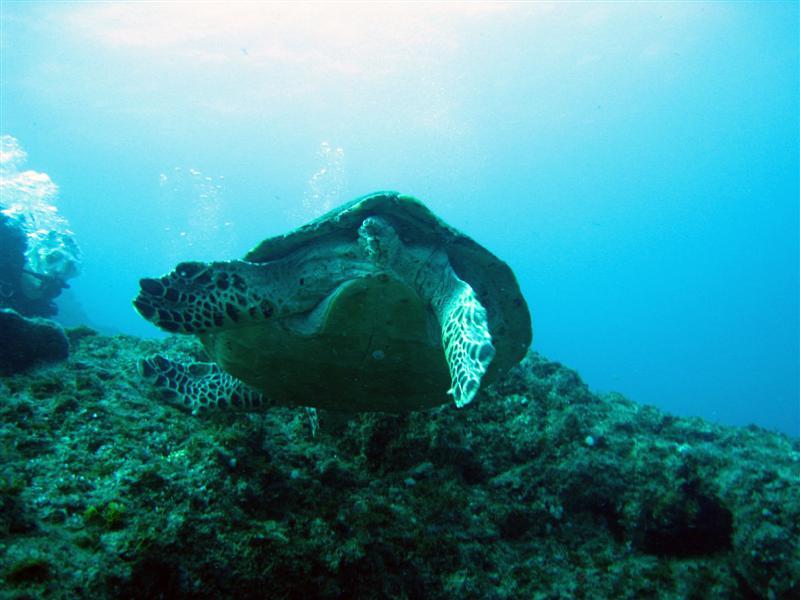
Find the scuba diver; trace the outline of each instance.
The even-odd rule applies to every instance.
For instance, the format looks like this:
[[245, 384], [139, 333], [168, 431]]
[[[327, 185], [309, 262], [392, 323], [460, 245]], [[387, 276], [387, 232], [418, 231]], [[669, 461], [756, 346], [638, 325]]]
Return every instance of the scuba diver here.
[[0, 211], [0, 308], [11, 308], [25, 316], [51, 317], [57, 313], [57, 308], [54, 302], [64, 288], [68, 288], [67, 279], [77, 274], [77, 263], [74, 259], [77, 247], [70, 237], [67, 243], [52, 231], [40, 236], [27, 236], [19, 219], [14, 219]]
[[58, 309], [53, 301], [67, 285], [67, 280], [78, 275], [81, 253], [67, 222], [51, 202], [57, 197], [58, 187], [47, 174], [29, 170], [21, 170], [27, 155], [13, 136], [0, 134], [0, 308], [10, 308], [25, 316], [54, 316]]

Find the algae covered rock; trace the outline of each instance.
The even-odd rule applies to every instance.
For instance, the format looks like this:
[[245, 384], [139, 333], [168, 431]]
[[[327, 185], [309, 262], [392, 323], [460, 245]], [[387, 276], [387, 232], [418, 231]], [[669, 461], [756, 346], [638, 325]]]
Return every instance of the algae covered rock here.
[[34, 365], [66, 359], [69, 353], [69, 342], [62, 328], [54, 322], [46, 319], [24, 317], [12, 309], [0, 309], [0, 339], [2, 343], [0, 347], [0, 375], [5, 376], [25, 371]]
[[276, 407], [262, 414], [214, 413], [201, 420], [162, 402], [136, 372], [137, 359], [157, 352], [184, 362], [206, 360], [200, 345], [186, 337], [159, 341], [97, 335], [87, 331], [73, 333], [69, 360], [0, 381], [0, 597], [99, 598], [474, 598], [510, 600], [534, 598], [777, 599], [800, 597], [800, 441], [760, 429], [724, 427], [698, 419], [679, 418], [612, 394], [594, 394], [574, 371], [533, 353], [466, 408], [445, 407], [401, 414], [319, 412], [316, 429], [303, 408]]

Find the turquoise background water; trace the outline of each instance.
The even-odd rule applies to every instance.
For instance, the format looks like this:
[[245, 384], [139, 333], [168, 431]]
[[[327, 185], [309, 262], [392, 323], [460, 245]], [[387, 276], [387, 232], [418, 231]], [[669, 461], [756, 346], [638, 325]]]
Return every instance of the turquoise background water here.
[[376, 189], [395, 189], [421, 197], [434, 211], [509, 262], [518, 275], [534, 319], [534, 348], [576, 369], [595, 390], [618, 390], [640, 402], [733, 424], [755, 423], [795, 434], [800, 433], [798, 389], [798, 4], [794, 2], [722, 3], [418, 4], [58, 3], [4, 1], [2, 9], [2, 106], [0, 133], [14, 135], [28, 154], [27, 168], [48, 173], [60, 188], [58, 210], [69, 220], [84, 253], [83, 274], [72, 283], [72, 294], [96, 327], [142, 335], [158, 334], [130, 307], [139, 277], [166, 273], [178, 260], [236, 258], [264, 237], [281, 233], [339, 203]]

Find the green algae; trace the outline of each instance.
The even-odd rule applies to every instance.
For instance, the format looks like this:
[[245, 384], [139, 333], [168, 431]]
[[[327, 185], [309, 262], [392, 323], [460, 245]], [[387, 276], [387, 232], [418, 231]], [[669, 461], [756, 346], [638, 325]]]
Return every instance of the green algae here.
[[84, 522], [88, 525], [97, 525], [109, 530], [115, 530], [120, 529], [124, 526], [124, 522], [126, 510], [124, 504], [111, 500], [103, 506], [92, 505], [87, 507], [83, 515]]

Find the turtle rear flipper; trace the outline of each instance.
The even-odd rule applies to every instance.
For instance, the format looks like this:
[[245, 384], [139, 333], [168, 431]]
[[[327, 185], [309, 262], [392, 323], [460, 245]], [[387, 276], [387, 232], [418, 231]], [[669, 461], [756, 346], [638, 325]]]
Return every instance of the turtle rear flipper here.
[[193, 412], [201, 412], [209, 410], [256, 410], [266, 405], [267, 401], [265, 397], [239, 380], [223, 371], [214, 363], [192, 363], [185, 365], [168, 359], [161, 355], [155, 355], [145, 359], [141, 359], [137, 365], [140, 374], [162, 393], [165, 399], [170, 403]]

